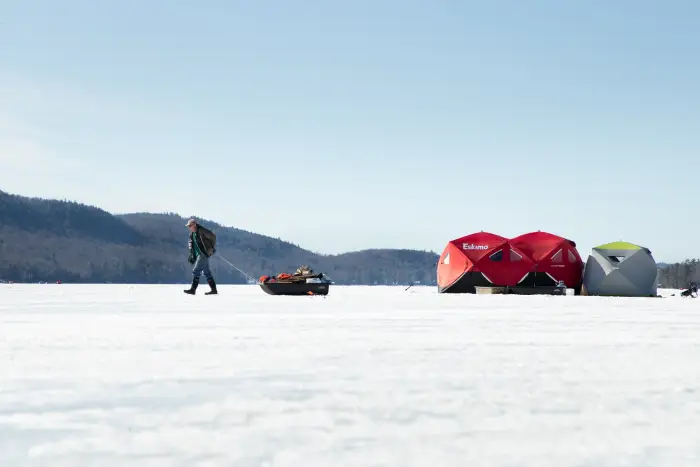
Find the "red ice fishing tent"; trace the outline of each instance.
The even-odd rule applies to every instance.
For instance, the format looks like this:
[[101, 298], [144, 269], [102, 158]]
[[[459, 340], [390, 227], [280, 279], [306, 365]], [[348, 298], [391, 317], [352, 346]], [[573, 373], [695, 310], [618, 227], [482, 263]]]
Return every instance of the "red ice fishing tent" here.
[[527, 255], [535, 265], [534, 269], [521, 285], [527, 287], [555, 286], [559, 281], [563, 281], [566, 287], [574, 289], [578, 295], [581, 288], [584, 264], [578, 252], [574, 241], [546, 232], [538, 231], [524, 234], [509, 240], [509, 243]]
[[532, 232], [510, 239], [488, 232], [479, 232], [450, 241], [440, 256], [437, 269], [437, 283], [439, 293], [476, 293], [476, 287], [501, 287], [522, 288], [551, 287], [562, 281], [569, 287], [579, 291], [582, 278], [583, 263], [573, 241], [545, 232]]
[[534, 268], [531, 261], [525, 254], [509, 244], [509, 240], [501, 236], [487, 232], [478, 232], [450, 241], [442, 254], [438, 263], [437, 274], [438, 289], [440, 293], [476, 293], [475, 287], [484, 286], [515, 286]]

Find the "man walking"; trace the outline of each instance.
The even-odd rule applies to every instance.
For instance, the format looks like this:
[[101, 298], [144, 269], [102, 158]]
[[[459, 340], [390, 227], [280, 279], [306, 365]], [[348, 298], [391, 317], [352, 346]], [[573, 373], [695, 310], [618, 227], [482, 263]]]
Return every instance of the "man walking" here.
[[188, 245], [189, 253], [188, 262], [194, 265], [193, 270], [193, 277], [190, 289], [183, 290], [185, 293], [194, 295], [199, 283], [201, 274], [204, 274], [211, 289], [210, 291], [205, 293], [205, 295], [218, 294], [216, 284], [209, 267], [209, 258], [215, 253], [216, 235], [210, 230], [200, 225], [193, 219], [189, 219], [186, 225], [190, 231]]

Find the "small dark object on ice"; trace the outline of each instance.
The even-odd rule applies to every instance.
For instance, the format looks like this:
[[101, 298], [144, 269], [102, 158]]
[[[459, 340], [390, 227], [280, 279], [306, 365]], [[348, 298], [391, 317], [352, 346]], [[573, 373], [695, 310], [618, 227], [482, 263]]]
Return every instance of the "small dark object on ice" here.
[[329, 293], [329, 289], [331, 282], [320, 273], [315, 274], [308, 266], [301, 266], [294, 274], [282, 273], [275, 276], [262, 276], [258, 282], [262, 290], [271, 295], [288, 295], [299, 296], [304, 295], [308, 296], [321, 295], [325, 296]]
[[679, 294], [683, 297], [691, 297], [696, 298], [698, 295], [698, 286], [694, 283], [690, 283], [688, 289], [684, 291]]

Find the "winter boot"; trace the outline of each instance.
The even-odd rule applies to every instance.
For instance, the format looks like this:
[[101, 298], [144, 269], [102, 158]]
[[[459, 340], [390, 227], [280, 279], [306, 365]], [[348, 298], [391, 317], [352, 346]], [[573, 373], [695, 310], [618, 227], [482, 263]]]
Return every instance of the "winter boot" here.
[[184, 293], [194, 295], [199, 284], [199, 277], [194, 277], [192, 281], [192, 283], [190, 289], [188, 289], [184, 290]]
[[218, 294], [216, 284], [214, 280], [215, 279], [210, 279], [209, 278], [208, 283], [211, 288], [211, 290], [210, 291], [205, 293], [205, 295], [209, 295]]

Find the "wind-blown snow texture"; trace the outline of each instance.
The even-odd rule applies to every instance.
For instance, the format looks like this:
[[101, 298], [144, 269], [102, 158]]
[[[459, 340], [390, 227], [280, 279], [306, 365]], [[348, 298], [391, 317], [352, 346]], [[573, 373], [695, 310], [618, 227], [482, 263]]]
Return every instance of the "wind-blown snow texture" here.
[[0, 466], [222, 466], [233, 467], [508, 466], [558, 467], [641, 466], [700, 466], [700, 300], [674, 298], [638, 299], [439, 295], [432, 288], [334, 287], [328, 297], [270, 297], [255, 286], [221, 287], [221, 296], [185, 296], [177, 286], [2, 285], [0, 298]]

